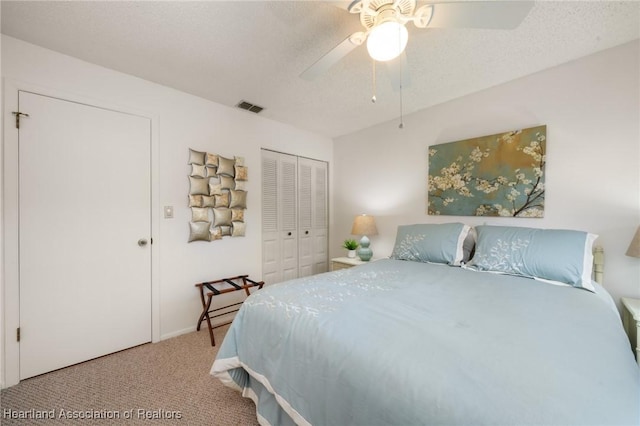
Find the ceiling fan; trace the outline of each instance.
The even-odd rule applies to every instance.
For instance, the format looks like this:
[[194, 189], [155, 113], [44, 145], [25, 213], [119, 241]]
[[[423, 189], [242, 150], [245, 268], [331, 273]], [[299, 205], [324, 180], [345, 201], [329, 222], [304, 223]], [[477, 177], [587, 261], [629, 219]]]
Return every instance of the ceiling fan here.
[[497, 29], [514, 29], [523, 21], [533, 6], [534, 1], [481, 1], [426, 4], [417, 8], [417, 0], [355, 0], [346, 8], [350, 13], [359, 15], [364, 30], [352, 34], [299, 75], [306, 80], [314, 80], [325, 72], [354, 49], [366, 42], [368, 52], [373, 60], [381, 62], [390, 61], [403, 53], [408, 41], [407, 23], [412, 22], [418, 28], [474, 28]]

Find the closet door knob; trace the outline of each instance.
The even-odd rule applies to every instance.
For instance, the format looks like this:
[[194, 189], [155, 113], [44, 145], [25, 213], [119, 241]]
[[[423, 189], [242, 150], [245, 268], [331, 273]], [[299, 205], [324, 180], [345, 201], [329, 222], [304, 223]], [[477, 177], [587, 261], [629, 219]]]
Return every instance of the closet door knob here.
[[308, 235], [309, 233], [308, 229], [306, 232], [305, 230], [305, 234]]
[[293, 234], [290, 232], [289, 231], [287, 235], [290, 236]]

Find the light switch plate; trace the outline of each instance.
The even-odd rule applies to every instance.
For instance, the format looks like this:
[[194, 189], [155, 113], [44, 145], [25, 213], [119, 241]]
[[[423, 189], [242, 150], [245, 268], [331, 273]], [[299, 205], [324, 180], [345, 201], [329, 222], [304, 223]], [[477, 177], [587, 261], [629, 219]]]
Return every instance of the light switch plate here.
[[173, 206], [165, 206], [164, 209], [164, 218], [166, 219], [173, 218]]

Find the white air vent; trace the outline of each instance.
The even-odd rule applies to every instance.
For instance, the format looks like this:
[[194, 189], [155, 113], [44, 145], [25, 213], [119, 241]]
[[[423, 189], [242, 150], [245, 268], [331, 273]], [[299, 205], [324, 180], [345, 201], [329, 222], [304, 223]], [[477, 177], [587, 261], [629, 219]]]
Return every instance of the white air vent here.
[[256, 114], [261, 112], [264, 108], [260, 106], [252, 104], [243, 100], [236, 105], [236, 107], [256, 113]]

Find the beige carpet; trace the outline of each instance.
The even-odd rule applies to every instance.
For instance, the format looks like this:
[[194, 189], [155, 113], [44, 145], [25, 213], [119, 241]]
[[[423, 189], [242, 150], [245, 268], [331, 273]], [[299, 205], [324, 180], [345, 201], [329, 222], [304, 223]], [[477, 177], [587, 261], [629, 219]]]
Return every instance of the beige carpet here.
[[[17, 385], [2, 391], [0, 395], [0, 425], [49, 424], [80, 424], [84, 425], [133, 424], [234, 425], [257, 425], [253, 401], [241, 397], [239, 393], [226, 387], [208, 374], [219, 346], [211, 347], [206, 327], [202, 331], [191, 333], [157, 343], [144, 345], [26, 380]], [[54, 410], [54, 420], [10, 419], [11, 415], [28, 413], [32, 415], [44, 412], [50, 413]], [[220, 344], [228, 326], [215, 329], [216, 344]], [[118, 415], [120, 419], [100, 419], [86, 420], [87, 415], [97, 415], [103, 417]]]

